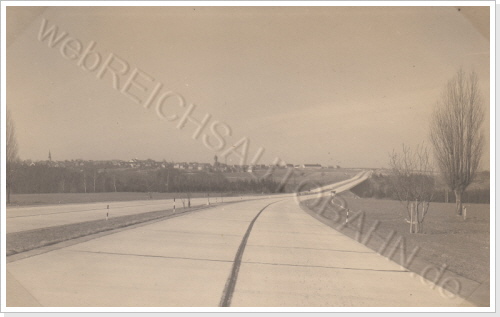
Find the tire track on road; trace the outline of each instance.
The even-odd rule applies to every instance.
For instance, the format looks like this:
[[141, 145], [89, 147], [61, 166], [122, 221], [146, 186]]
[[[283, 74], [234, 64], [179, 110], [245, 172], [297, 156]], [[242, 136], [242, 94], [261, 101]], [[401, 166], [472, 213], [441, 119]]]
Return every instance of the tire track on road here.
[[231, 302], [232, 297], [234, 292], [241, 263], [244, 251], [249, 237], [254, 224], [260, 215], [265, 209], [271, 205], [281, 201], [283, 201], [279, 200], [271, 203], [262, 208], [259, 212], [253, 219], [249, 225], [237, 251], [235, 258], [233, 262], [233, 266], [223, 291], [219, 307], [229, 307]]

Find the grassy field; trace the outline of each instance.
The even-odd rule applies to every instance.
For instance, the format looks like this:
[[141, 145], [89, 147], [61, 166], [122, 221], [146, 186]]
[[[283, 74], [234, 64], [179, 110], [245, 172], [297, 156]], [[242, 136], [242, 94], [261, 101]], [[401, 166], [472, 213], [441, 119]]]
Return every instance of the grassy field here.
[[[300, 188], [303, 190], [334, 183], [345, 180], [352, 177], [365, 169], [335, 169], [331, 168], [311, 169], [293, 168], [291, 172], [287, 169], [275, 169], [271, 175], [271, 178], [276, 182], [286, 182], [285, 188], [285, 192], [295, 192], [298, 187], [302, 184], [305, 184]], [[251, 173], [240, 172], [238, 173], [224, 173], [224, 175], [229, 181], [244, 180], [250, 180], [264, 177], [268, 171], [266, 170], [258, 170], [253, 172], [253, 176]]]
[[[412, 250], [416, 247], [420, 248], [417, 257], [421, 260], [439, 267], [447, 264], [447, 270], [474, 281], [481, 283], [489, 279], [490, 268], [489, 264], [490, 258], [490, 204], [467, 204], [467, 219], [455, 216], [455, 204], [431, 203], [424, 225], [424, 232], [420, 234], [409, 234], [409, 224], [405, 221], [406, 212], [398, 201], [357, 198], [351, 194], [344, 195], [348, 208], [352, 211], [350, 215], [351, 219], [355, 213], [363, 212], [365, 216], [363, 232], [368, 230], [376, 220], [380, 222], [373, 234], [382, 240], [386, 239], [392, 230], [396, 231], [396, 235], [404, 238], [407, 250]], [[316, 212], [320, 211], [318, 206], [314, 207], [314, 203], [311, 199], [304, 204]], [[348, 227], [340, 228], [336, 229], [352, 237], [353, 233]], [[340, 212], [343, 218], [337, 223], [345, 223], [345, 211]], [[360, 221], [355, 224], [359, 227]]]
[[[320, 169], [308, 168], [294, 168], [289, 180], [293, 183], [294, 179], [298, 182], [305, 180], [334, 182], [340, 180], [353, 176], [364, 169], [351, 169], [343, 168], [345, 169], [324, 168]], [[250, 180], [255, 177], [251, 173], [245, 172], [239, 172], [237, 173], [223, 173], [225, 177], [230, 180], [245, 179]], [[279, 181], [283, 180], [289, 171], [286, 169], [275, 169], [271, 175], [275, 181]], [[257, 170], [252, 173], [258, 177], [263, 177], [268, 171], [264, 169], [260, 170]]]

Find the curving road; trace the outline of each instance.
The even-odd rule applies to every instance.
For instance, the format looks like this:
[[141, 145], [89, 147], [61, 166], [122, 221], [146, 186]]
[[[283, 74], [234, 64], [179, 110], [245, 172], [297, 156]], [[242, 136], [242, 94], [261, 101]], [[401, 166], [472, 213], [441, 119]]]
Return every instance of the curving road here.
[[[72, 204], [37, 206], [15, 207], [7, 207], [7, 221], [6, 233], [11, 233], [69, 224], [102, 219], [122, 216], [142, 213], [172, 209], [174, 204], [173, 199], [166, 199], [164, 200], [116, 201], [80, 204]], [[365, 180], [370, 176], [370, 172], [361, 172], [352, 178], [338, 183], [317, 188], [303, 194], [325, 195], [330, 193], [330, 190], [334, 189], [338, 192], [349, 189]], [[255, 195], [250, 196], [222, 197], [223, 202], [233, 202], [237, 201], [261, 199], [270, 196]], [[208, 201], [207, 198], [191, 198], [191, 207], [207, 205]], [[210, 203], [221, 202], [220, 197], [210, 197]], [[176, 208], [180, 209], [183, 205], [181, 199], [176, 199]], [[284, 195], [273, 195], [273, 197], [292, 197], [292, 194]]]
[[[172, 209], [174, 204], [173, 199], [166, 199], [164, 200], [119, 201], [79, 204], [72, 204], [18, 207], [11, 207], [7, 208], [7, 233], [11, 233], [82, 222], [103, 219], [107, 216], [111, 218], [135, 214]], [[232, 202], [246, 200], [260, 199], [264, 196], [239, 196], [237, 197], [223, 197], [223, 202]], [[202, 206], [209, 204], [207, 198], [191, 198], [191, 207]], [[180, 210], [183, 205], [181, 199], [176, 199], [176, 208]], [[210, 203], [212, 204], [216, 202], [216, 198], [211, 196]], [[217, 202], [220, 202], [221, 197], [217, 197]]]
[[[302, 210], [293, 196], [281, 195], [218, 206], [132, 229], [124, 230], [72, 245], [63, 244], [52, 251], [11, 261], [7, 265], [7, 308], [28, 306], [65, 307], [186, 307], [251, 306], [263, 307], [326, 306], [330, 307], [345, 306], [458, 306], [471, 304], [459, 298], [450, 299], [442, 296], [438, 287], [429, 287], [403, 268], [318, 221]], [[349, 183], [344, 182], [335, 188], [346, 188]], [[350, 182], [355, 185], [359, 177]], [[24, 311], [20, 308], [11, 311]]]

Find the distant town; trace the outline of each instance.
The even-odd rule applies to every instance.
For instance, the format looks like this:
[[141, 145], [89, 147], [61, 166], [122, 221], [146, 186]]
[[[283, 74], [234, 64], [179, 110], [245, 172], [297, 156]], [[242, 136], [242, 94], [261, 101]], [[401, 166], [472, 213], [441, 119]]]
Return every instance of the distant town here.
[[88, 168], [90, 167], [100, 169], [146, 169], [171, 168], [180, 170], [191, 171], [220, 172], [252, 172], [258, 170], [263, 170], [271, 168], [278, 168], [285, 169], [289, 168], [306, 169], [339, 169], [340, 165], [332, 166], [323, 166], [320, 164], [300, 164], [296, 165], [292, 164], [262, 164], [248, 165], [228, 164], [219, 162], [217, 156], [214, 157], [214, 163], [182, 162], [169, 162], [165, 160], [157, 161], [150, 159], [141, 160], [136, 158], [128, 160], [90, 160], [76, 159], [60, 161], [56, 160], [52, 160], [52, 156], [49, 151], [48, 159], [35, 161], [29, 159], [21, 161], [21, 165], [28, 166], [45, 166], [65, 168]]
[[[11, 190], [17, 194], [44, 193], [86, 193], [109, 192], [228, 192], [265, 193], [292, 192], [297, 182], [297, 177], [302, 178], [311, 173], [315, 174], [321, 169], [321, 183], [331, 181], [323, 172], [328, 168], [318, 164], [304, 164], [298, 165], [286, 164], [231, 165], [219, 162], [218, 156], [213, 156], [213, 163], [187, 162], [169, 162], [165, 159], [161, 161], [150, 159], [143, 160], [135, 158], [128, 160], [86, 160], [80, 159], [64, 160], [54, 160], [50, 150], [46, 160], [24, 160], [16, 162], [15, 171], [16, 181]], [[290, 171], [301, 168], [301, 171], [292, 177]], [[293, 179], [290, 184], [285, 180]]]

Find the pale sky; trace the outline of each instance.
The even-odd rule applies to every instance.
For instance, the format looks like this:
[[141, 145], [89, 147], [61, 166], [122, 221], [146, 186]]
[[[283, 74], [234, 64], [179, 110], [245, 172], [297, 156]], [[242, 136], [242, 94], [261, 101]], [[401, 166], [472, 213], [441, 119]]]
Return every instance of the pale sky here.
[[[460, 67], [478, 74], [487, 117], [484, 127], [487, 141], [482, 167], [489, 166], [489, 40], [481, 29], [455, 7], [129, 7], [61, 7], [39, 8], [20, 7], [7, 10], [7, 106], [15, 121], [21, 159], [46, 160], [50, 149], [53, 160], [151, 158], [156, 160], [212, 162], [213, 158], [244, 137], [249, 139], [248, 163], [260, 147], [266, 148], [259, 163], [272, 163], [277, 157], [292, 164], [316, 163], [346, 167], [387, 167], [388, 153], [404, 144], [412, 146], [428, 141], [429, 122], [433, 108], [447, 82]], [[140, 77], [137, 82], [147, 87], [146, 93], [133, 86], [128, 92], [144, 100], [158, 82], [164, 85], [148, 110], [113, 87], [112, 74], [108, 71], [99, 78], [98, 71], [87, 71], [62, 55], [60, 42], [52, 48], [38, 38], [43, 19], [47, 21], [46, 30], [54, 25], [86, 47], [94, 40], [94, 50], [102, 56], [101, 65], [111, 53], [126, 62], [130, 69], [118, 80], [120, 88], [135, 68], [151, 76], [152, 82]], [[191, 137], [197, 127], [189, 121], [183, 129], [176, 128], [179, 119], [172, 122], [160, 119], [154, 105], [162, 92], [173, 91], [183, 96], [187, 104], [197, 105], [192, 115], [200, 121], [207, 114], [211, 115], [208, 125], [196, 141]], [[226, 146], [218, 152], [205, 146], [202, 140], [203, 132], [217, 145], [209, 126], [215, 121], [224, 122], [231, 130], [231, 137], [224, 136]], [[163, 107], [165, 115], [181, 115], [187, 110], [172, 102]], [[226, 163], [239, 163], [238, 157], [229, 155]], [[112, 67], [121, 68], [117, 61]]]

